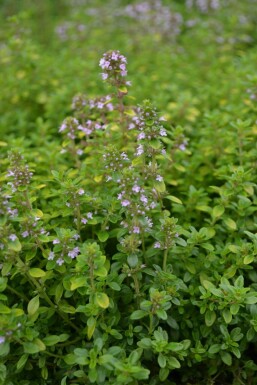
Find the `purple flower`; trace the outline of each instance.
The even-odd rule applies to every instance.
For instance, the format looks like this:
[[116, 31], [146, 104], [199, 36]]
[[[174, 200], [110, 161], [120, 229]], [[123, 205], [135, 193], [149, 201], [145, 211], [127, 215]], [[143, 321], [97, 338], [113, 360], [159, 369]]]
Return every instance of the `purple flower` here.
[[60, 240], [58, 239], [54, 239], [53, 242], [53, 244], [59, 244], [60, 242]]
[[141, 202], [146, 203], [148, 203], [148, 200], [146, 196], [142, 194], [140, 197]]
[[56, 262], [60, 267], [64, 262], [65, 261], [61, 258], [59, 258]]
[[125, 207], [130, 205], [130, 201], [126, 199], [122, 201], [121, 200], [121, 204], [124, 208]]
[[77, 247], [73, 248], [75, 249], [69, 251], [68, 254], [69, 257], [73, 259], [77, 257], [77, 256], [80, 252], [80, 249]]
[[140, 192], [140, 188], [141, 189], [138, 185], [134, 185], [132, 188], [132, 191], [136, 193]]
[[185, 142], [181, 144], [180, 143], [179, 148], [181, 151], [185, 151], [186, 149], [186, 143]]
[[52, 251], [51, 250], [48, 256], [48, 260], [53, 260], [55, 255], [56, 254]]
[[84, 189], [80, 188], [82, 189], [79, 189], [78, 193], [79, 195], [83, 195], [85, 193]]
[[137, 138], [139, 140], [145, 139], [145, 134], [146, 133], [143, 132], [139, 133], [139, 134]]
[[133, 233], [135, 233], [139, 234], [140, 232], [140, 228], [138, 226], [134, 226], [133, 229]]
[[166, 130], [162, 128], [160, 131], [160, 135], [163, 136], [167, 136]]
[[139, 156], [143, 154], [144, 152], [143, 145], [140, 144], [137, 148], [136, 155]]
[[23, 238], [25, 238], [29, 236], [29, 232], [27, 230], [25, 231], [21, 234]]
[[5, 337], [4, 336], [0, 336], [0, 344], [3, 344], [5, 341]]
[[93, 219], [93, 215], [92, 212], [88, 212], [86, 215], [88, 219]]
[[82, 218], [81, 221], [84, 225], [85, 224], [89, 221], [85, 218]]
[[159, 175], [156, 176], [156, 181], [162, 182], [163, 181], [163, 177]]
[[156, 249], [161, 248], [161, 246], [160, 242], [156, 242], [155, 241], [154, 248], [158, 248]]
[[14, 234], [11, 234], [9, 237], [9, 238], [11, 241], [15, 241], [17, 238], [18, 237]]

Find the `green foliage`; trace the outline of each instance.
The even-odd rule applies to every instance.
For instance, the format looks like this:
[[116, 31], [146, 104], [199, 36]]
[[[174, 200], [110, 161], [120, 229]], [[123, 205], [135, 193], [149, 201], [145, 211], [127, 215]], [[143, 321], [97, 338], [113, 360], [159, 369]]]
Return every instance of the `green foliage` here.
[[0, 56], [1, 69], [0, 140], [0, 385], [77, 384], [135, 385], [188, 384], [256, 385], [257, 308], [256, 161], [257, 110], [256, 45], [256, 8], [253, 1], [152, 1], [140, 3], [135, 1], [17, 1], [1, 1]]

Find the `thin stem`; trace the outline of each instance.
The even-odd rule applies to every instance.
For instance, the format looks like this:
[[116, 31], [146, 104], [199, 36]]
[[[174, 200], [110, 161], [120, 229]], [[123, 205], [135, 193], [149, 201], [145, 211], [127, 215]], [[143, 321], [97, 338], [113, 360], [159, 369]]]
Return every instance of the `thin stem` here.
[[18, 296], [19, 297], [26, 301], [27, 302], [29, 302], [29, 299], [23, 294], [19, 292], [15, 289], [8, 285], [7, 284], [7, 289]]
[[[45, 300], [50, 306], [52, 308], [75, 330], [80, 333], [80, 329], [71, 321], [70, 322], [69, 318], [58, 309], [57, 305], [54, 304], [49, 297], [42, 287], [34, 277], [31, 277], [27, 271], [24, 272], [24, 273], [27, 279], [38, 291], [38, 292]], [[19, 256], [17, 256], [17, 258], [20, 263], [23, 267], [27, 268], [27, 267], [24, 262], [23, 262]]]
[[32, 210], [32, 206], [30, 202], [27, 190], [23, 192], [23, 193], [25, 200], [26, 205], [29, 210]]
[[153, 328], [153, 314], [152, 311], [149, 315], [149, 322], [150, 320], [149, 325], [149, 334], [152, 334]]
[[167, 247], [164, 251], [163, 260], [163, 271], [166, 271], [167, 267], [167, 261], [168, 253], [168, 249]]
[[132, 275], [134, 283], [134, 284], [136, 295], [137, 304], [139, 307], [139, 301], [140, 291], [139, 282], [136, 274], [134, 274]]
[[41, 351], [41, 353], [46, 354], [46, 355], [58, 358], [63, 358], [63, 356], [52, 353], [45, 350], [43, 351]]
[[90, 268], [90, 281], [91, 287], [93, 292], [95, 292], [95, 288], [94, 275], [94, 264], [91, 258], [89, 262]]
[[74, 344], [82, 339], [80, 338], [82, 337], [78, 337], [74, 339], [75, 340], [65, 342], [63, 343], [59, 343], [55, 346], [60, 347], [64, 347]]

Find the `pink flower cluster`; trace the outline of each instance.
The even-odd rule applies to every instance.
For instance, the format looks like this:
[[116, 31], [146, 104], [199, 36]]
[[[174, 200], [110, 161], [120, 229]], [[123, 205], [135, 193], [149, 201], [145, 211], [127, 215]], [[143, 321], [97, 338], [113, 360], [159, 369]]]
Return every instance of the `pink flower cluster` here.
[[106, 80], [113, 85], [117, 86], [117, 87], [126, 85], [129, 86], [130, 82], [124, 80], [124, 79], [127, 75], [127, 69], [126, 67], [127, 61], [126, 57], [121, 54], [120, 55], [120, 51], [109, 51], [105, 53], [104, 53], [99, 63], [99, 65], [103, 71], [101, 74], [103, 80]]

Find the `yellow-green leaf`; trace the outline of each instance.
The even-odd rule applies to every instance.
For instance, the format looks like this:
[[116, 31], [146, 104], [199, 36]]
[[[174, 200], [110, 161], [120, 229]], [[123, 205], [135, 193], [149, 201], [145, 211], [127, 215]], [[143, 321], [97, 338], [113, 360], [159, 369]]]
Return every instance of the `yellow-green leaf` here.
[[87, 282], [86, 277], [82, 276], [80, 277], [72, 278], [71, 281], [70, 291], [71, 289], [72, 291], [80, 287], [86, 286]]
[[40, 304], [39, 299], [39, 295], [36, 296], [30, 300], [28, 304], [27, 309], [29, 315], [32, 315], [36, 313], [38, 309]]
[[37, 268], [31, 268], [29, 271], [29, 273], [32, 277], [37, 278], [44, 277], [46, 275], [45, 271], [41, 270], [43, 269]]
[[7, 314], [11, 312], [11, 309], [8, 307], [0, 303], [0, 314]]
[[179, 204], [183, 204], [181, 200], [178, 198], [174, 196], [170, 195], [166, 196], [165, 198], [170, 200], [174, 202], [175, 203]]
[[13, 241], [8, 242], [8, 247], [11, 251], [12, 250], [16, 252], [19, 252], [21, 249], [21, 244], [19, 240], [17, 239], [16, 239]]
[[89, 340], [90, 340], [93, 335], [94, 331], [95, 331], [96, 323], [96, 319], [94, 317], [90, 317], [87, 321], [87, 336]]
[[214, 219], [215, 217], [215, 219], [219, 217], [224, 213], [225, 209], [223, 206], [219, 205], [218, 205], [214, 207], [212, 211], [212, 215]]
[[95, 298], [96, 302], [100, 307], [106, 309], [104, 308], [108, 308], [109, 304], [109, 300], [108, 296], [104, 293], [96, 293]]
[[224, 218], [224, 222], [227, 227], [231, 230], [235, 231], [237, 229], [237, 225], [235, 221], [230, 218], [226, 218], [225, 220]]
[[244, 257], [244, 262], [243, 260], [244, 264], [249, 264], [253, 262], [254, 258], [254, 256], [252, 255], [248, 255]]

